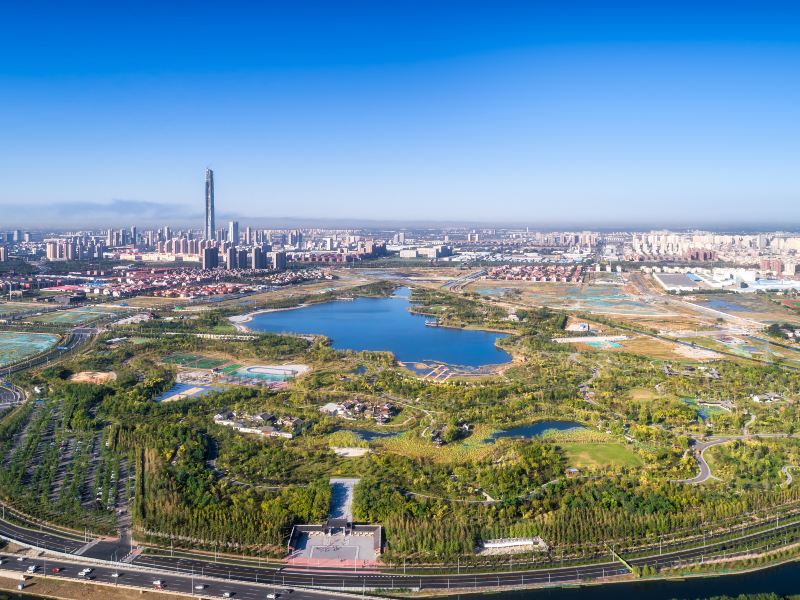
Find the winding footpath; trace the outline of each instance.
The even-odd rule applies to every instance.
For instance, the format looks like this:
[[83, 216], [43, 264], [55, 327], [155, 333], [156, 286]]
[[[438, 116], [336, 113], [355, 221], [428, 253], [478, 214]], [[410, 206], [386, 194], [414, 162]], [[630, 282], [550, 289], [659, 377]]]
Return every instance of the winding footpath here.
[[797, 467], [793, 465], [786, 465], [782, 468], [782, 472], [786, 478], [785, 484], [784, 482], [783, 486], [787, 487], [791, 486], [793, 482], [793, 477], [790, 470]]
[[711, 479], [719, 479], [712, 475], [710, 468], [703, 455], [706, 449], [729, 441], [733, 438], [719, 438], [704, 441], [692, 440], [693, 444], [693, 448], [691, 451], [698, 464], [700, 471], [698, 475], [692, 478], [677, 480], [674, 483], [691, 484], [699, 484]]

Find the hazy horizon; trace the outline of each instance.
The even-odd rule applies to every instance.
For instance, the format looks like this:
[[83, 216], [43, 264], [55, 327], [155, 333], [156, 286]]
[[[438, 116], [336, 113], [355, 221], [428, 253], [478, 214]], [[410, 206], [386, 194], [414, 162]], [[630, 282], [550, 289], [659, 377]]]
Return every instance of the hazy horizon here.
[[[269, 229], [302, 228], [377, 229], [419, 228], [448, 229], [497, 228], [501, 229], [528, 228], [535, 230], [647, 231], [661, 229], [682, 230], [702, 230], [723, 232], [800, 231], [800, 222], [773, 221], [753, 219], [746, 221], [724, 220], [705, 222], [677, 219], [670, 222], [619, 220], [584, 221], [567, 219], [543, 221], [463, 219], [372, 219], [356, 216], [325, 217], [286, 215], [262, 216], [216, 211], [217, 226], [223, 228], [232, 219], [244, 226]], [[204, 226], [202, 207], [164, 204], [120, 200], [107, 203], [74, 203], [51, 206], [42, 205], [42, 210], [47, 212], [31, 217], [31, 211], [39, 207], [31, 206], [4, 206], [4, 213], [0, 222], [0, 229], [57, 230], [141, 227], [159, 227], [164, 225], [202, 230]]]

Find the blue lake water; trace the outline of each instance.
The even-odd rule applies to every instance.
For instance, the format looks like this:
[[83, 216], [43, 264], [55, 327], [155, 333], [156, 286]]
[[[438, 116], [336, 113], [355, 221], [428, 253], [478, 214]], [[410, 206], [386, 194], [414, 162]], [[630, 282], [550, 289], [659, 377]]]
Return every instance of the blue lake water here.
[[533, 423], [519, 426], [495, 432], [485, 441], [492, 443], [498, 439], [505, 438], [518, 438], [529, 439], [533, 437], [538, 436], [549, 430], [566, 431], [583, 428], [584, 426], [580, 423], [572, 421], [541, 421]]
[[357, 435], [361, 439], [365, 441], [371, 441], [377, 439], [396, 437], [403, 433], [402, 431], [379, 431], [363, 429], [342, 429], [346, 431], [351, 431]]
[[282, 333], [321, 334], [331, 339], [334, 349], [344, 349], [392, 352], [401, 362], [439, 361], [443, 363], [473, 367], [511, 362], [511, 355], [495, 346], [496, 341], [506, 335], [489, 332], [424, 326], [426, 317], [409, 313], [408, 290], [404, 288], [392, 298], [360, 298], [350, 301], [337, 301], [289, 310], [258, 314], [247, 324], [252, 330]]

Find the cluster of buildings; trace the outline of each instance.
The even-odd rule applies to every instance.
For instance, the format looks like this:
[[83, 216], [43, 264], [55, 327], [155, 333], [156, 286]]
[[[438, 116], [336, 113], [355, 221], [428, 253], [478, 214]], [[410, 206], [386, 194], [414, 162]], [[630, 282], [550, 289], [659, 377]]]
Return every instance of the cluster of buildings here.
[[398, 254], [400, 258], [409, 259], [437, 259], [451, 256], [453, 253], [452, 247], [444, 244], [418, 247], [403, 247], [398, 250]]
[[761, 269], [771, 271], [774, 276], [794, 276], [800, 263], [800, 235], [782, 232], [742, 234], [723, 234], [707, 232], [694, 232], [684, 233], [664, 231], [656, 231], [645, 233], [632, 233], [624, 243], [623, 260], [645, 262], [720, 262], [746, 266], [759, 265]]
[[117, 298], [133, 297], [139, 295], [148, 295], [177, 298], [191, 298], [224, 294], [257, 292], [280, 286], [289, 285], [315, 280], [332, 280], [333, 276], [330, 271], [322, 268], [309, 268], [290, 271], [252, 270], [203, 269], [199, 267], [169, 267], [149, 268], [134, 266], [102, 271], [97, 270], [57, 275], [41, 274], [36, 276], [22, 275], [6, 275], [0, 278], [0, 284], [14, 295], [23, 295], [30, 292], [44, 291], [62, 294], [74, 298], [82, 298], [88, 294]]
[[214, 424], [231, 428], [241, 433], [260, 435], [264, 437], [278, 437], [291, 439], [301, 430], [303, 423], [299, 418], [290, 416], [277, 417], [269, 413], [261, 413], [253, 415], [246, 413], [237, 413], [237, 411], [224, 411], [217, 414], [213, 417]]
[[668, 267], [643, 267], [644, 272], [652, 273], [653, 278], [661, 287], [670, 292], [689, 292], [707, 290], [724, 290], [742, 293], [765, 292], [777, 292], [800, 291], [800, 278], [795, 276], [789, 277], [775, 277], [775, 271], [770, 268], [765, 269], [733, 267], [715, 267], [711, 268], [691, 267]]
[[329, 416], [342, 418], [348, 420], [355, 420], [360, 418], [373, 419], [379, 424], [387, 423], [398, 412], [396, 406], [389, 402], [367, 402], [356, 400], [349, 400], [341, 403], [328, 403], [319, 408], [320, 412]]
[[493, 280], [547, 282], [564, 282], [579, 283], [583, 282], [585, 276], [584, 267], [579, 264], [572, 264], [562, 265], [505, 265], [488, 269], [485, 278]]
[[[214, 172], [207, 168], [205, 175], [205, 222], [201, 227], [173, 231], [169, 225], [140, 231], [136, 226], [61, 233], [16, 230], [0, 232], [0, 263], [13, 258], [29, 261], [89, 261], [112, 260], [136, 263], [199, 263], [204, 270], [223, 269], [283, 270], [292, 264], [344, 264], [390, 255], [405, 259], [420, 259], [435, 261], [570, 265], [594, 262], [609, 264], [632, 262], [652, 264], [724, 265], [758, 269], [764, 277], [793, 279], [800, 264], [800, 235], [782, 232], [762, 233], [718, 233], [702, 231], [532, 231], [528, 228], [409, 228], [386, 230], [312, 228], [300, 229], [266, 229], [241, 225], [235, 219], [218, 228], [215, 211]], [[561, 270], [519, 274], [522, 279], [535, 281], [574, 281], [576, 273], [566, 266]]]

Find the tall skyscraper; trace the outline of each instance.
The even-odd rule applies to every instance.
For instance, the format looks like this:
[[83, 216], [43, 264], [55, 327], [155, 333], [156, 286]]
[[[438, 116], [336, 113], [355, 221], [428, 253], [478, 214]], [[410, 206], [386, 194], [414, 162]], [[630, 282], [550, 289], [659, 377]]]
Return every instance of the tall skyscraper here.
[[216, 238], [216, 233], [214, 209], [214, 186], [213, 171], [209, 168], [207, 168], [205, 174], [205, 206], [206, 212], [205, 233], [206, 239], [212, 240]]

